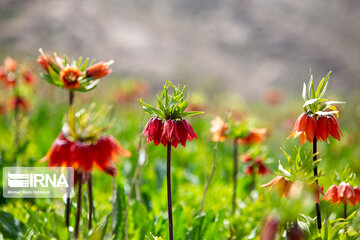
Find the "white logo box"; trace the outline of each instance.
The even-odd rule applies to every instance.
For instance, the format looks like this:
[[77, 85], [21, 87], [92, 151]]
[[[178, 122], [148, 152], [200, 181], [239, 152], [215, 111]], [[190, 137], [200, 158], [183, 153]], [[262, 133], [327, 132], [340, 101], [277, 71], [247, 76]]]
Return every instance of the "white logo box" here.
[[3, 198], [62, 198], [71, 197], [71, 191], [74, 186], [74, 169], [70, 167], [5, 167], [3, 170]]

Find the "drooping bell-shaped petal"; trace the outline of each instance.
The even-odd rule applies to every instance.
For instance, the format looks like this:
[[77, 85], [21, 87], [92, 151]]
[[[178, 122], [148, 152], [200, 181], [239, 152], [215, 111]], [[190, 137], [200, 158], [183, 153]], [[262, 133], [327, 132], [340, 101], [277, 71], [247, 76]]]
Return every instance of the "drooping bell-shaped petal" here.
[[348, 202], [354, 205], [355, 205], [355, 195], [354, 191], [352, 187], [349, 183], [341, 182], [338, 188], [338, 196], [342, 203], [345, 204]]
[[339, 141], [340, 141], [340, 134], [342, 137], [342, 133], [339, 128], [336, 117], [332, 115], [330, 115], [328, 116], [329, 128], [329, 132], [332, 137]]
[[323, 116], [318, 119], [316, 134], [318, 140], [323, 141], [327, 141], [329, 134], [329, 122], [327, 116]]
[[45, 161], [49, 160], [49, 166], [63, 166], [68, 167], [72, 166], [72, 164], [70, 152], [71, 147], [74, 143], [66, 139], [63, 135], [64, 134], [60, 134], [55, 140], [47, 154], [41, 159], [41, 161]]
[[295, 138], [299, 136], [300, 136], [300, 145], [304, 144], [307, 139], [310, 143], [312, 142], [315, 135], [317, 122], [314, 115], [312, 114], [302, 113], [297, 119], [295, 123], [294, 127], [288, 138]]

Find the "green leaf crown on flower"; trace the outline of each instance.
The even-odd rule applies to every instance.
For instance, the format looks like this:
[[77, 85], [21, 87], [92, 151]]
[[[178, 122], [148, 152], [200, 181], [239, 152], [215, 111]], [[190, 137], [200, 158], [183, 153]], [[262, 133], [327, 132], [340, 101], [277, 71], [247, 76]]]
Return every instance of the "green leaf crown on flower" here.
[[303, 106], [305, 113], [312, 113], [318, 116], [322, 116], [336, 114], [334, 115], [338, 116], [338, 110], [334, 104], [343, 104], [346, 102], [340, 101], [330, 101], [324, 98], [327, 89], [328, 83], [331, 74], [331, 70], [320, 82], [316, 90], [314, 85], [313, 76], [311, 73], [310, 78], [308, 85], [304, 82], [303, 88], [302, 97], [305, 102]]
[[[149, 114], [165, 120], [170, 119], [181, 119], [190, 116], [204, 113], [200, 111], [194, 111], [184, 112], [189, 104], [188, 99], [185, 99], [184, 95], [186, 87], [185, 85], [181, 91], [179, 86], [173, 85], [170, 81], [166, 81], [162, 92], [160, 96], [157, 96], [158, 103], [157, 108], [143, 102], [141, 98], [138, 100], [142, 106], [145, 112]], [[172, 96], [169, 92], [170, 88], [171, 88], [173, 92]]]

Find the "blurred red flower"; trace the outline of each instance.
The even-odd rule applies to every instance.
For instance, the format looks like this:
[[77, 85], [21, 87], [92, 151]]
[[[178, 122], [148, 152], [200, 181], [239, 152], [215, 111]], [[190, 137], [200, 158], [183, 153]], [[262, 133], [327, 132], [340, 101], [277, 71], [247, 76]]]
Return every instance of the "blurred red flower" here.
[[34, 83], [35, 81], [35, 76], [33, 72], [29, 70], [27, 70], [23, 73], [23, 77], [24, 79], [26, 84], [30, 85]]
[[147, 138], [147, 142], [154, 141], [155, 147], [161, 142], [165, 147], [169, 143], [176, 148], [179, 143], [185, 146], [187, 140], [191, 142], [194, 138], [198, 139], [197, 135], [194, 132], [192, 126], [188, 122], [188, 121], [184, 119], [180, 120], [170, 120], [172, 119], [166, 120], [164, 124], [161, 119], [157, 118], [151, 118], [145, 127], [142, 133], [142, 137]]
[[83, 75], [81, 71], [80, 71], [78, 67], [67, 67], [63, 69], [62, 69], [60, 73], [60, 78], [64, 85], [66, 89], [73, 89], [80, 88], [79, 76], [80, 77]]
[[86, 71], [86, 77], [91, 77], [96, 79], [101, 78], [111, 73], [112, 71], [109, 67], [112, 63], [113, 65], [113, 61], [105, 62], [102, 61], [94, 65], [89, 67]]
[[15, 97], [9, 99], [9, 109], [14, 110], [16, 107], [16, 109], [20, 109], [24, 111], [28, 111], [30, 109], [30, 105], [26, 99], [20, 96], [16, 96], [18, 97], [13, 98]]
[[258, 157], [255, 159], [252, 158], [250, 154], [247, 153], [242, 156], [242, 161], [248, 165], [245, 170], [245, 174], [247, 175], [251, 175], [254, 173], [254, 169], [255, 170], [257, 174], [264, 175], [270, 173], [270, 171], [263, 161], [263, 157]]
[[49, 151], [42, 160], [43, 161], [49, 160], [49, 166], [61, 166], [72, 167], [76, 170], [79, 170], [85, 172], [91, 172], [95, 166], [109, 175], [114, 176], [117, 174], [117, 170], [113, 163], [116, 162], [119, 155], [127, 157], [131, 156], [131, 152], [124, 150], [112, 136], [104, 136], [100, 138], [94, 143], [89, 144], [78, 141], [71, 141], [68, 139], [61, 133], [53, 143]]
[[264, 128], [258, 129], [255, 128], [250, 130], [248, 135], [246, 137], [242, 138], [238, 138], [238, 144], [243, 144], [247, 145], [256, 144], [260, 144], [264, 139], [266, 135], [267, 131], [268, 130]]

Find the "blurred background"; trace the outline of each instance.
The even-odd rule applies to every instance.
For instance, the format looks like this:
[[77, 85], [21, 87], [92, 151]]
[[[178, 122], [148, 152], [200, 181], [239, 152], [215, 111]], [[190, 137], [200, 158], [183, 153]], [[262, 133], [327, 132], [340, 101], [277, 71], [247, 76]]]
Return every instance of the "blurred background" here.
[[107, 60], [115, 60], [113, 68], [118, 75], [139, 77], [151, 85], [157, 87], [163, 84], [165, 79], [189, 85], [194, 89], [209, 90], [206, 92], [230, 92], [241, 95], [248, 99], [258, 99], [266, 88], [281, 86], [292, 93], [301, 91], [302, 83], [308, 80], [311, 68], [316, 80], [332, 69], [331, 88], [339, 91], [356, 90], [360, 81], [360, 55], [358, 50], [360, 45], [360, 2], [355, 0], [329, 1], [241, 0], [155, 0], [151, 1], [145, 0], [120, 1], [110, 0], [50, 1], [36, 0], [27, 1], [17, 0], [0, 0], [0, 55], [26, 56], [33, 62], [41, 46], [46, 52], [54, 51], [76, 57], [85, 56]]

